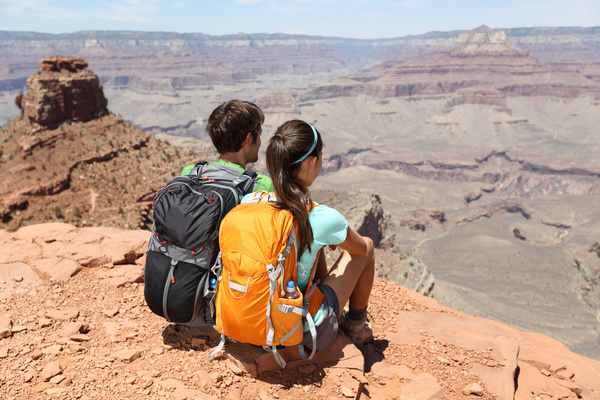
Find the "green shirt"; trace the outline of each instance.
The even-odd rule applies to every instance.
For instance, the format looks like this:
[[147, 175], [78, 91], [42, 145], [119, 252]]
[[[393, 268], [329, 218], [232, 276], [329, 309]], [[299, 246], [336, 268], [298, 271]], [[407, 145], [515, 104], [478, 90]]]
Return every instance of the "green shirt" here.
[[[265, 191], [270, 192], [274, 190], [273, 183], [270, 177], [266, 176], [267, 175], [258, 174], [257, 177], [258, 184], [255, 191]], [[222, 165], [235, 168], [242, 174], [245, 170], [240, 165], [228, 162], [219, 159], [214, 162]], [[190, 174], [195, 164], [193, 164], [184, 168], [181, 173], [182, 177]]]

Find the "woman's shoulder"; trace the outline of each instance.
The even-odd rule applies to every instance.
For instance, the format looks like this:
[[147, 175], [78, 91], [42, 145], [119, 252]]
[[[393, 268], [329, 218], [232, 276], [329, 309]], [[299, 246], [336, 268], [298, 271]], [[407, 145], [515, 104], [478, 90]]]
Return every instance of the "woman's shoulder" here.
[[326, 205], [314, 203], [313, 208], [310, 213], [310, 217], [312, 218], [325, 219], [323, 218], [330, 219], [339, 219], [346, 220], [341, 213], [335, 209]]

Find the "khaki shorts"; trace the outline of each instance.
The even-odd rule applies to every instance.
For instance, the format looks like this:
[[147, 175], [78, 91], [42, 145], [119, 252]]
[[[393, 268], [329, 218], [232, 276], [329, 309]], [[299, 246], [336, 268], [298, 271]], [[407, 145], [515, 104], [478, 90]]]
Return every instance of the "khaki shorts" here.
[[[317, 351], [321, 351], [327, 349], [336, 338], [338, 330], [339, 302], [336, 294], [332, 288], [324, 284], [317, 285], [324, 296], [323, 304], [324, 306], [322, 323], [316, 326], [317, 338]], [[300, 344], [312, 349], [312, 337], [309, 331], [304, 333], [303, 341]]]

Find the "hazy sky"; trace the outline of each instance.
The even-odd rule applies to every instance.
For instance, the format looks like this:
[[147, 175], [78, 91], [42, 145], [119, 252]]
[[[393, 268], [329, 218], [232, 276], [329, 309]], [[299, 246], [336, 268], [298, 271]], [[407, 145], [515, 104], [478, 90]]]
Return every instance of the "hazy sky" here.
[[484, 24], [494, 28], [550, 26], [600, 26], [600, 0], [389, 0], [173, 0], [103, 0], [0, 0], [0, 30], [10, 30], [55, 33], [67, 33], [84, 30], [118, 30], [204, 33], [214, 35], [245, 33], [286, 33], [359, 38], [388, 38], [429, 32], [471, 29]]

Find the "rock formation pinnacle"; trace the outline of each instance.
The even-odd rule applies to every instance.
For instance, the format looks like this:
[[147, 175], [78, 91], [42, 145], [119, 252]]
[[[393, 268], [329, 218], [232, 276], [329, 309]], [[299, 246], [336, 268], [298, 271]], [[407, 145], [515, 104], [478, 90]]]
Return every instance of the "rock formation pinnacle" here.
[[40, 72], [31, 76], [27, 81], [27, 93], [22, 96], [18, 95], [14, 102], [21, 108], [24, 115], [33, 123], [45, 126], [52, 126], [62, 121], [68, 120], [77, 121], [85, 121], [97, 116], [107, 114], [107, 102], [97, 75], [90, 71], [86, 70], [88, 64], [85, 60], [58, 56], [49, 58], [42, 59], [39, 65]]

